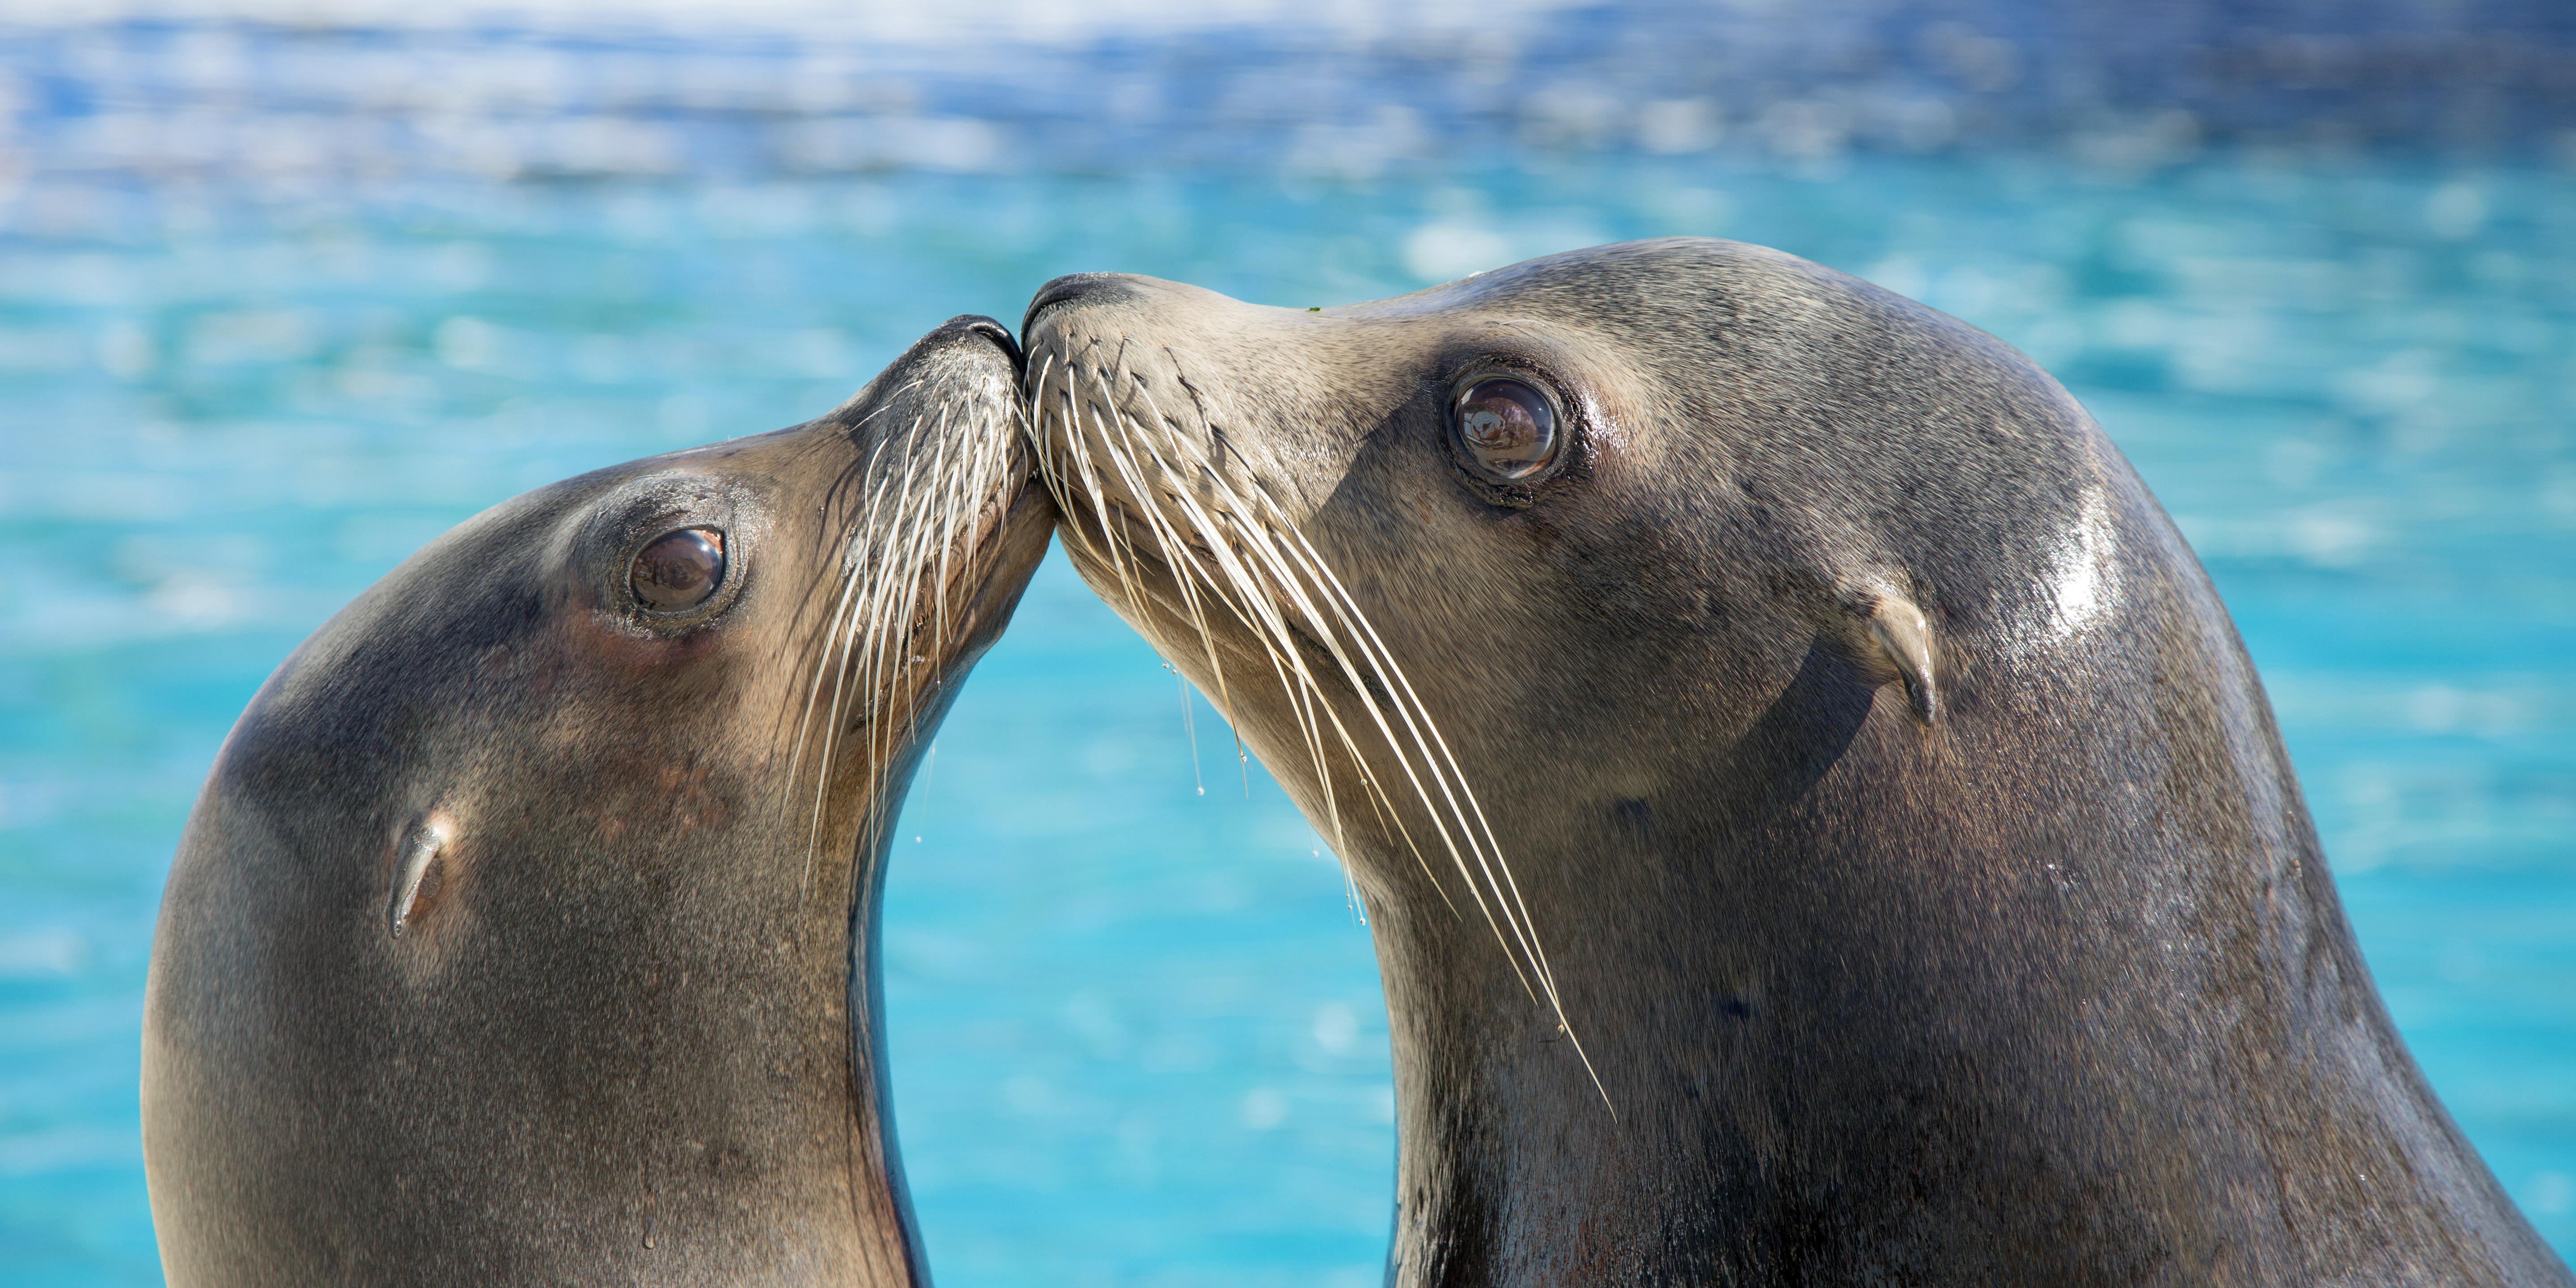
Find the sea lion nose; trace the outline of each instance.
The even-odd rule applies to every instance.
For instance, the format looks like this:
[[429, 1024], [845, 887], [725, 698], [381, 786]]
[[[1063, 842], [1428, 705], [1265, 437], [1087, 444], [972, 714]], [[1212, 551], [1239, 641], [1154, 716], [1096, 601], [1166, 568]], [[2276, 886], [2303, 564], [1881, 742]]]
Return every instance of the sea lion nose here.
[[951, 319], [927, 334], [916, 347], [924, 347], [970, 340], [988, 342], [999, 348], [1011, 361], [1015, 369], [1022, 363], [1022, 355], [1016, 339], [1008, 328], [995, 319], [981, 315], [961, 315]]
[[1129, 274], [1109, 273], [1082, 273], [1058, 277], [1042, 286], [1032, 299], [1024, 319], [1021, 334], [1026, 337], [1042, 312], [1055, 305], [1072, 302], [1093, 304], [1134, 298], [1144, 293], [1142, 286], [1147, 280]]

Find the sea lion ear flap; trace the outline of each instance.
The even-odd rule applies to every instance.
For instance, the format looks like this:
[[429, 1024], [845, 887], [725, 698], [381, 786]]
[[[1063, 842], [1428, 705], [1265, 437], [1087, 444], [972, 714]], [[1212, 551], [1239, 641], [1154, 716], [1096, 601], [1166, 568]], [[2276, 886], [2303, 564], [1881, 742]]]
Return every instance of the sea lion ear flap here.
[[1883, 657], [1883, 662], [1904, 681], [1912, 710], [1926, 725], [1936, 722], [1941, 707], [1935, 677], [1933, 636], [1930, 624], [1920, 608], [1900, 595], [1882, 594], [1869, 614], [1867, 634]]

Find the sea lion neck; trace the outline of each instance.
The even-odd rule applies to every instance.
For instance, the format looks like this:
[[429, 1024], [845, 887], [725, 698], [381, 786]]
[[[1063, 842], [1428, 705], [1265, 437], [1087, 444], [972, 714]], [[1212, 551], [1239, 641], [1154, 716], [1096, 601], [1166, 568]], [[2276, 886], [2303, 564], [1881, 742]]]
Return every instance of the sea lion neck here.
[[[1950, 825], [1973, 774], [1930, 785], [1931, 808], [1892, 802], [1874, 819], [1831, 810], [1829, 802], [1872, 799], [1883, 761], [1911, 754], [1912, 730], [1886, 699], [1801, 806], [1750, 819], [1711, 762], [1702, 805], [1672, 793], [1614, 803], [1585, 839], [1559, 847], [1496, 818], [1550, 951], [1571, 1034], [1517, 980], [1484, 927], [1390, 890], [1370, 902], [1396, 1051], [1400, 1151], [1393, 1283], [1858, 1282], [1901, 1269], [1907, 1282], [2156, 1282], [2300, 1282], [2402, 1271], [2405, 1257], [2509, 1214], [2398, 1046], [2351, 944], [2296, 802], [2244, 852], [2218, 853], [2115, 817]], [[2064, 790], [2064, 775], [1988, 782], [1997, 816], [2029, 790]], [[1409, 860], [1371, 852], [1363, 870]]]

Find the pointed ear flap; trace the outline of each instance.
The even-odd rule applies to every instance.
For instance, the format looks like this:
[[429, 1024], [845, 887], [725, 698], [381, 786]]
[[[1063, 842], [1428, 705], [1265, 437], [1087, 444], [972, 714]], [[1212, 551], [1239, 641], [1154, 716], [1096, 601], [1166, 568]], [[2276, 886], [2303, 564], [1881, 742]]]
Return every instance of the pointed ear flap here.
[[1927, 725], [1937, 721], [1941, 707], [1935, 676], [1935, 650], [1931, 625], [1921, 610], [1913, 602], [1893, 594], [1882, 594], [1869, 614], [1867, 635], [1885, 667], [1903, 680], [1913, 712]]

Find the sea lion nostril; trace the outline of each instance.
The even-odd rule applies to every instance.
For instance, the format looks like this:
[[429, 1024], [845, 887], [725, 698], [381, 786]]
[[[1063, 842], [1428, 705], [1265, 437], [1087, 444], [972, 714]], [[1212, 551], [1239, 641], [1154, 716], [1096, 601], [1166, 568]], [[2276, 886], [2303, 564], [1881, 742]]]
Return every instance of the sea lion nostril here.
[[963, 334], [980, 336], [996, 345], [1009, 359], [1015, 370], [1023, 366], [1025, 361], [1017, 339], [1009, 329], [996, 319], [981, 315], [962, 315], [952, 319], [933, 332], [933, 337]]
[[1025, 337], [1043, 311], [1058, 304], [1102, 297], [1134, 294], [1135, 290], [1124, 274], [1104, 273], [1086, 273], [1059, 277], [1044, 284], [1032, 298], [1024, 318], [1021, 334]]
[[652, 609], [671, 612], [703, 604], [721, 585], [726, 569], [723, 533], [714, 529], [690, 528], [670, 532], [648, 543], [636, 556], [630, 570], [629, 585], [637, 600]]

